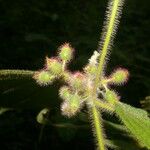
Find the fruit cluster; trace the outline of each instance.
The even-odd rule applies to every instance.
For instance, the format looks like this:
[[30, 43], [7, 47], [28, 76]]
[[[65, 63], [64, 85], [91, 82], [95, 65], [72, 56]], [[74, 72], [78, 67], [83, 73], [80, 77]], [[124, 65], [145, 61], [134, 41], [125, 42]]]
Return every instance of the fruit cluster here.
[[[64, 80], [64, 81], [68, 84], [60, 88], [59, 93], [60, 96], [63, 100], [61, 107], [62, 114], [68, 117], [71, 117], [75, 115], [84, 105], [86, 101], [88, 105], [94, 105], [91, 95], [93, 88], [96, 74], [98, 66], [98, 59], [100, 54], [96, 51], [94, 53], [90, 59], [89, 58], [89, 63], [85, 66], [82, 72], [78, 71], [73, 73], [69, 71], [68, 72], [67, 66], [68, 62], [73, 58], [74, 49], [67, 43], [66, 43], [60, 47], [58, 51], [58, 55], [59, 56], [50, 58], [46, 57], [46, 61], [44, 69], [41, 70], [36, 72], [33, 77], [37, 82], [39, 85], [43, 86], [51, 84], [53, 81], [60, 78]], [[119, 100], [119, 96], [118, 95], [114, 90], [110, 89], [109, 85], [113, 84], [118, 85], [125, 83], [127, 81], [129, 74], [127, 70], [126, 69], [118, 68], [108, 77], [103, 77], [99, 86], [97, 90], [96, 101], [106, 102], [112, 105], [112, 106]]]

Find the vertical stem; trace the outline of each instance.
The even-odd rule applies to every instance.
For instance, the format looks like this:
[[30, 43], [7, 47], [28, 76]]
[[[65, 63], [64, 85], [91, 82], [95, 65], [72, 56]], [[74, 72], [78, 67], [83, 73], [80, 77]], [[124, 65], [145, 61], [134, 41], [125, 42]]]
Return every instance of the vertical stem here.
[[[113, 37], [114, 32], [115, 32], [118, 21], [119, 13], [121, 8], [121, 4], [123, 4], [123, 0], [112, 0], [109, 2], [111, 2], [107, 18], [107, 23], [105, 29], [106, 27], [106, 32], [104, 35], [103, 39], [104, 41], [102, 47], [101, 53], [99, 57], [99, 60], [97, 72], [96, 74], [94, 83], [92, 92], [91, 95], [95, 102], [95, 100], [97, 97], [97, 89], [100, 83], [103, 76], [103, 71], [105, 63], [105, 61], [108, 51], [109, 47]], [[102, 121], [100, 112], [97, 109], [94, 104], [93, 104], [90, 109], [91, 109], [91, 117], [93, 122], [94, 128], [93, 126], [95, 133], [98, 144], [98, 150], [105, 150], [105, 138], [103, 134]]]
[[107, 52], [110, 44], [112, 35], [113, 35], [115, 29], [116, 29], [115, 25], [116, 27], [117, 16], [118, 18], [118, 12], [120, 8], [119, 7], [121, 3], [122, 0], [112, 0], [113, 4], [112, 5], [112, 9], [111, 7], [109, 14], [110, 12], [110, 15], [108, 19], [108, 23], [106, 27], [107, 29], [106, 28], [106, 33], [104, 39], [103, 39], [104, 41], [101, 52], [99, 59], [98, 69], [97, 72], [95, 82], [94, 90], [95, 92], [97, 88], [102, 77], [103, 70], [106, 56], [107, 56]]
[[97, 143], [98, 149], [99, 150], [105, 150], [105, 144], [103, 132], [102, 124], [102, 120], [100, 112], [99, 112], [95, 106], [92, 106], [91, 109], [91, 113], [92, 121], [94, 128], [94, 130], [97, 142], [99, 143]]

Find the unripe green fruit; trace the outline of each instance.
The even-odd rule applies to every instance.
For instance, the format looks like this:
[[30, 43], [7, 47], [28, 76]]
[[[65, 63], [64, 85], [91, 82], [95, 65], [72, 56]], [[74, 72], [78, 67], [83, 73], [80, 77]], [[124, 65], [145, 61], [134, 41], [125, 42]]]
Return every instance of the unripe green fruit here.
[[60, 97], [64, 100], [69, 100], [71, 95], [71, 90], [70, 92], [69, 87], [65, 86], [64, 86], [60, 88], [59, 93]]
[[91, 75], [95, 75], [97, 71], [97, 66], [93, 65], [90, 65], [86, 66], [84, 70], [85, 70], [85, 72]]
[[55, 78], [55, 76], [50, 74], [48, 71], [41, 70], [43, 71], [36, 72], [34, 76], [33, 77], [37, 82], [39, 84], [45, 86], [43, 85], [47, 85], [53, 82]]
[[52, 74], [56, 75], [60, 75], [62, 72], [62, 65], [59, 61], [58, 59], [54, 58], [46, 58], [46, 69], [52, 73]]
[[59, 57], [64, 61], [70, 61], [72, 58], [73, 54], [73, 50], [71, 46], [70, 47], [69, 43], [66, 43], [60, 47], [59, 53]]
[[79, 111], [80, 107], [80, 96], [76, 95], [72, 95], [69, 100], [70, 101], [64, 101], [61, 107], [62, 113], [64, 115], [68, 117], [72, 117], [73, 116]]
[[83, 87], [84, 85], [85, 75], [79, 72], [76, 72], [69, 77], [70, 78], [69, 81], [72, 87], [76, 89], [79, 89]]
[[115, 71], [111, 76], [110, 79], [110, 83], [118, 84], [122, 84], [126, 82], [127, 82], [129, 75], [129, 74], [128, 70], [120, 68], [119, 68], [116, 70]]
[[80, 96], [79, 96], [75, 94], [74, 96], [73, 94], [70, 100], [70, 107], [75, 110], [78, 110], [80, 106]]
[[105, 100], [111, 103], [112, 104], [113, 104], [118, 101], [119, 101], [119, 97], [114, 91], [108, 90], [107, 90], [104, 96]]

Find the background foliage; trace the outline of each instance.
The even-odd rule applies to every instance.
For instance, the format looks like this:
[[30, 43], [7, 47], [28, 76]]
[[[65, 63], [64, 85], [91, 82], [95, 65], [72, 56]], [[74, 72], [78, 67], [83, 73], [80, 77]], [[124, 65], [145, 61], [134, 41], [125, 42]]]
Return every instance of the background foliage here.
[[[68, 40], [76, 50], [74, 61], [71, 63], [70, 68], [73, 70], [79, 70], [86, 64], [88, 59], [95, 49], [97, 49], [97, 45], [102, 28], [107, 1], [105, 0], [86, 0], [88, 1], [80, 0], [54, 0], [46, 0], [38, 1], [32, 0], [28, 1], [18, 0], [13, 1], [9, 0], [0, 0], [0, 69], [19, 69], [36, 70], [42, 68], [44, 63], [44, 59], [46, 55], [51, 56], [55, 54], [58, 47]], [[94, 149], [92, 135], [87, 122], [85, 122], [86, 117], [79, 117], [69, 120], [69, 123], [80, 124], [86, 124], [86, 127], [72, 128], [63, 128], [56, 125], [58, 123], [68, 122], [65, 118], [60, 117], [59, 105], [61, 100], [58, 99], [57, 94], [57, 89], [61, 83], [58, 83], [54, 86], [46, 88], [41, 88], [37, 86], [32, 79], [28, 78], [0, 80], [0, 97], [1, 105], [18, 108], [17, 110], [12, 110], [0, 116], [0, 144], [3, 150], [41, 149], [57, 149], [61, 148], [70, 149], [81, 149], [83, 148]], [[121, 21], [111, 56], [111, 58], [108, 62], [109, 69], [105, 72], [110, 73], [115, 66], [122, 66], [129, 69], [131, 76], [127, 85], [120, 89], [119, 89], [122, 96], [122, 101], [138, 107], [141, 107], [140, 101], [150, 94], [149, 64], [150, 66], [149, 53], [150, 46], [149, 37], [149, 28], [150, 24], [149, 13], [149, 0], [138, 1], [136, 0], [126, 0]], [[45, 107], [50, 107], [50, 119], [54, 124], [49, 125], [44, 128], [42, 141], [38, 142], [38, 138], [41, 131], [41, 126], [36, 121], [36, 116], [39, 110]], [[130, 137], [127, 137], [122, 133], [121, 139], [118, 131], [106, 124], [110, 137], [115, 137], [116, 143], [121, 145], [126, 144], [132, 146], [133, 144], [129, 142], [123, 143]], [[116, 122], [115, 117], [111, 118], [105, 117], [106, 120], [112, 120]], [[131, 150], [138, 149], [134, 145]], [[71, 147], [74, 143], [74, 148]]]

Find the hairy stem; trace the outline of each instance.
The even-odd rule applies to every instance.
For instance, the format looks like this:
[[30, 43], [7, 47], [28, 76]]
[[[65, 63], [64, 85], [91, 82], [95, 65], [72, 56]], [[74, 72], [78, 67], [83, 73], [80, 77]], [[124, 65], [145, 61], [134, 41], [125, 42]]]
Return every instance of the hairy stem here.
[[105, 138], [103, 133], [102, 124], [102, 120], [99, 112], [95, 105], [97, 105], [100, 107], [104, 107], [113, 111], [112, 108], [106, 105], [102, 105], [102, 103], [98, 103], [96, 100], [97, 96], [97, 89], [100, 84], [101, 86], [101, 80], [103, 77], [103, 71], [105, 64], [106, 57], [113, 38], [113, 35], [115, 32], [118, 20], [120, 10], [123, 3], [123, 0], [111, 0], [110, 2], [107, 19], [106, 20], [106, 27], [104, 27], [105, 31], [102, 41], [103, 39], [103, 43], [101, 48], [101, 52], [99, 57], [99, 61], [96, 75], [92, 92], [91, 94], [93, 99], [94, 103], [92, 106], [92, 111], [91, 118], [93, 118], [94, 129], [96, 137], [98, 144], [98, 149], [101, 150], [105, 150]]
[[102, 119], [100, 113], [95, 106], [92, 106], [91, 109], [91, 113], [92, 121], [94, 129], [94, 133], [96, 137], [97, 142], [98, 150], [105, 150], [105, 144], [103, 132], [102, 129], [103, 131], [102, 126]]
[[113, 113], [114, 111], [114, 110], [113, 106], [108, 103], [99, 101], [100, 100], [95, 100], [94, 102], [97, 108], [98, 107], [102, 109], [104, 109], [108, 111]]
[[0, 74], [1, 76], [4, 75], [2, 76], [13, 75], [32, 75], [36, 72], [35, 71], [25, 70], [0, 70]]
[[105, 36], [103, 40], [104, 40], [102, 47], [101, 53], [99, 58], [99, 62], [96, 76], [94, 90], [96, 93], [96, 90], [99, 84], [102, 77], [103, 69], [105, 64], [105, 60], [107, 55], [111, 40], [112, 36], [115, 31], [117, 22], [118, 14], [118, 13], [120, 9], [120, 5], [122, 1], [123, 0], [115, 0], [111, 1], [113, 2], [112, 6], [110, 10], [112, 12], [108, 12], [108, 23], [106, 27], [106, 32]]

